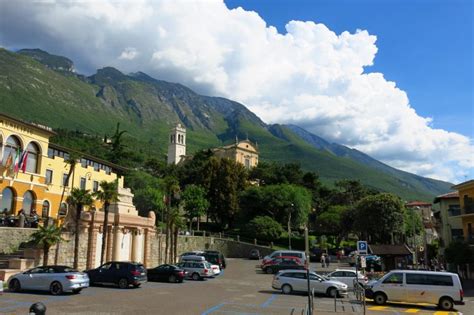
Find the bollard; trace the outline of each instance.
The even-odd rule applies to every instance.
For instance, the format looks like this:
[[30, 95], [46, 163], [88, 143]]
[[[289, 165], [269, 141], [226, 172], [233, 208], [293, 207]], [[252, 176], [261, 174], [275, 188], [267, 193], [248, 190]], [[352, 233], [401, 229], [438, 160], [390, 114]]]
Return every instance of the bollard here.
[[219, 232], [219, 238], [222, 238], [222, 234], [223, 233]]
[[237, 235], [237, 242], [240, 242], [240, 237], [241, 236]]
[[38, 302], [31, 305], [29, 310], [29, 314], [38, 315], [42, 315], [46, 314], [46, 307], [43, 303], [39, 302]]
[[338, 292], [336, 289], [336, 294], [334, 296], [334, 312], [337, 312], [337, 298]]
[[274, 244], [273, 242], [270, 242], [270, 248], [273, 248]]
[[257, 245], [257, 239], [254, 239], [254, 245]]

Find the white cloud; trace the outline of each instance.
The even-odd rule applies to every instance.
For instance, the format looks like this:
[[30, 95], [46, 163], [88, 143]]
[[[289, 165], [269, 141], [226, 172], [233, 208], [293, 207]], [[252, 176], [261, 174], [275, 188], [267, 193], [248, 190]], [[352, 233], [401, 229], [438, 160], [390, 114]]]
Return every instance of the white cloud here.
[[336, 34], [324, 25], [316, 22], [289, 21], [283, 34], [267, 24], [258, 14], [240, 8], [229, 10], [221, 0], [195, 1], [88, 1], [74, 2], [52, 1], [36, 3], [25, 1], [0, 1], [0, 45], [6, 47], [37, 47], [73, 58], [79, 70], [92, 72], [97, 68], [110, 65], [127, 72], [143, 71], [160, 79], [183, 83], [204, 94], [224, 96], [242, 102], [267, 122], [296, 123], [325, 138], [357, 148], [393, 166], [422, 175], [453, 181], [463, 180], [466, 174], [474, 174], [474, 146], [472, 140], [459, 134], [433, 128], [431, 118], [419, 116], [410, 103], [406, 93], [384, 78], [383, 74], [369, 72], [377, 54], [376, 37], [364, 30]]

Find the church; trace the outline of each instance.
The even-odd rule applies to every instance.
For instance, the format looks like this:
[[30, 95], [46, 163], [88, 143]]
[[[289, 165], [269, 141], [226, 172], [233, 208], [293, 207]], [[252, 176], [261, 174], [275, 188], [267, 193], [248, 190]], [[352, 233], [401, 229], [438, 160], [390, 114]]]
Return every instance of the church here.
[[[236, 138], [235, 143], [228, 145], [211, 149], [214, 155], [221, 158], [227, 158], [235, 161], [241, 164], [248, 169], [258, 166], [258, 146], [249, 140], [239, 140]], [[186, 129], [179, 123], [171, 129], [169, 137], [168, 154], [167, 160], [168, 164], [178, 164], [186, 158]]]

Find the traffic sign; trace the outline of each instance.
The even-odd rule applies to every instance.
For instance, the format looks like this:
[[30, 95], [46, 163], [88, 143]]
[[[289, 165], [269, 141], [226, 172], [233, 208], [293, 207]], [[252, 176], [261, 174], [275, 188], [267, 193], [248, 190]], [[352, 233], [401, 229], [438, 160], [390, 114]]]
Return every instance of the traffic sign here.
[[368, 248], [367, 241], [358, 241], [357, 244], [357, 250], [359, 255], [364, 255], [368, 254]]

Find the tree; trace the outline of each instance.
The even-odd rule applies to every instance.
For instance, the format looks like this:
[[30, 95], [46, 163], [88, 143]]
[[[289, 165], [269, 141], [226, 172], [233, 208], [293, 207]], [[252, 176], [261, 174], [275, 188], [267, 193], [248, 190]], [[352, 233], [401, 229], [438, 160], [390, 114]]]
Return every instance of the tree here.
[[122, 159], [125, 154], [124, 149], [125, 147], [122, 141], [123, 134], [128, 132], [124, 130], [120, 130], [120, 123], [117, 123], [117, 125], [116, 130], [114, 134], [111, 138], [109, 158], [110, 161], [114, 163], [120, 163]]
[[[75, 152], [71, 152], [65, 162], [69, 167], [69, 169], [66, 180], [66, 184], [67, 182], [68, 184], [71, 177], [72, 176], [71, 186], [69, 187], [73, 188], [74, 184], [74, 180], [75, 168], [77, 163], [79, 159], [79, 155]], [[61, 210], [61, 206], [64, 198], [66, 187], [67, 189], [68, 185], [63, 184], [63, 188], [59, 204], [58, 214]]]
[[257, 216], [268, 216], [276, 219], [281, 224], [286, 226], [290, 219], [290, 225], [295, 228], [299, 228], [307, 223], [312, 204], [312, 196], [308, 190], [300, 186], [285, 184], [272, 185], [256, 187], [252, 186], [242, 193], [240, 199], [240, 207], [242, 212], [241, 217], [244, 221]]
[[37, 231], [32, 234], [31, 238], [34, 244], [42, 247], [43, 251], [43, 264], [44, 266], [48, 265], [49, 251], [50, 247], [62, 241], [66, 241], [62, 238], [61, 233], [62, 233], [61, 228], [54, 225], [50, 225], [45, 227], [44, 226], [40, 226]]
[[191, 185], [186, 186], [182, 196], [182, 200], [184, 204], [184, 210], [189, 221], [189, 229], [192, 230], [192, 222], [194, 218], [197, 218], [197, 230], [199, 230], [200, 217], [205, 214], [208, 207], [209, 207], [209, 203], [206, 197], [206, 192], [203, 187], [191, 184]]
[[464, 242], [458, 242], [454, 242], [449, 245], [445, 250], [445, 256], [447, 262], [455, 264], [460, 265], [471, 263], [474, 259], [474, 252], [471, 248], [470, 245]]
[[393, 240], [394, 236], [403, 234], [404, 220], [404, 205], [400, 198], [390, 193], [382, 193], [380, 194], [368, 196], [362, 199], [356, 206], [356, 214], [354, 222], [354, 229], [367, 240], [375, 243], [390, 244]]
[[178, 220], [179, 214], [179, 210], [180, 188], [178, 180], [175, 177], [169, 176], [164, 179], [165, 190], [166, 192], [166, 205], [165, 216], [166, 226], [165, 249], [165, 263], [167, 263], [173, 259], [174, 249], [173, 251], [174, 241], [174, 225]]
[[89, 190], [81, 189], [77, 188], [73, 188], [70, 194], [67, 199], [67, 202], [70, 206], [70, 208], [74, 208], [76, 213], [75, 218], [75, 233], [74, 256], [74, 261], [73, 266], [76, 270], [78, 267], [79, 244], [80, 238], [80, 220], [82, 211], [84, 207], [88, 207], [93, 204], [93, 200], [92, 195]]
[[284, 231], [281, 225], [277, 221], [272, 218], [268, 216], [257, 216], [250, 221], [244, 228], [243, 230], [246, 235], [252, 238], [255, 238], [261, 240], [268, 241], [272, 241], [280, 238], [280, 237]]
[[218, 222], [224, 227], [232, 227], [239, 210], [239, 193], [243, 191], [247, 184], [247, 172], [243, 165], [230, 159], [211, 157], [205, 171], [209, 176], [209, 182], [207, 198], [210, 204], [208, 213], [214, 221]]
[[103, 203], [104, 211], [103, 233], [102, 235], [101, 258], [100, 264], [103, 264], [105, 257], [105, 247], [107, 238], [108, 230], [108, 220], [109, 208], [111, 203], [119, 201], [118, 185], [117, 181], [110, 182], [104, 181], [100, 181], [100, 190], [94, 193], [94, 196]]

